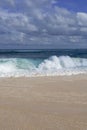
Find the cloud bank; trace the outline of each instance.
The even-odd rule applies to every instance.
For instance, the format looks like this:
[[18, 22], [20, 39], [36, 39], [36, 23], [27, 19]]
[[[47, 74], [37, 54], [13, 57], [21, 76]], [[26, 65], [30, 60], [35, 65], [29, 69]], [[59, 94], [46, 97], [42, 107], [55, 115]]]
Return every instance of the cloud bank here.
[[58, 1], [54, 0], [8, 0], [0, 0], [0, 44], [9, 44], [14, 45], [16, 44], [33, 46], [39, 46], [37, 45], [43, 46], [56, 47], [60, 48], [63, 47], [87, 47], [86, 43], [87, 41], [87, 13], [81, 12], [71, 12], [68, 10], [64, 8], [60, 8], [56, 2]]

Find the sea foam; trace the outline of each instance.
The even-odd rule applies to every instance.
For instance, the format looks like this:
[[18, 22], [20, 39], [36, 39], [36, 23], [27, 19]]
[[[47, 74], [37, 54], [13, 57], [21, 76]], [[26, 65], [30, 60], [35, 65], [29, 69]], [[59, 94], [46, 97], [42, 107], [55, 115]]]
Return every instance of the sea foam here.
[[52, 56], [47, 59], [36, 59], [20, 58], [1, 58], [0, 61], [0, 77], [15, 77], [26, 76], [24, 77], [31, 76], [50, 76], [65, 75], [80, 74], [87, 73], [87, 59], [85, 58], [73, 58], [69, 56], [58, 56], [60, 57], [54, 56]]

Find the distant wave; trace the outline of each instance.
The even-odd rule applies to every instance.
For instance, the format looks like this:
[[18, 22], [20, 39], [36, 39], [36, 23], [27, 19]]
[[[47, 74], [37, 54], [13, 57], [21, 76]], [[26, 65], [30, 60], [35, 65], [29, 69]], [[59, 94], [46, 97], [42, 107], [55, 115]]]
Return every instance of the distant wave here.
[[49, 76], [66, 75], [71, 75], [87, 73], [87, 59], [85, 58], [72, 58], [69, 56], [58, 56], [60, 57], [54, 56], [52, 56], [47, 59], [43, 60], [44, 59], [36, 59], [20, 58], [1, 58], [0, 61], [0, 77], [15, 77], [26, 76], [24, 77], [31, 76]]

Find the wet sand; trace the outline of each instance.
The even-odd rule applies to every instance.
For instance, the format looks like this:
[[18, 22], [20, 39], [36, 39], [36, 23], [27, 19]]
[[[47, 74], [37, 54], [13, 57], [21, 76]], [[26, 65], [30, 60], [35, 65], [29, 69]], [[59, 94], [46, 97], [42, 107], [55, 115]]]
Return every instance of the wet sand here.
[[1, 78], [0, 81], [0, 130], [87, 130], [87, 75], [80, 75], [76, 76], [71, 76], [51, 77], [47, 77], [27, 78]]

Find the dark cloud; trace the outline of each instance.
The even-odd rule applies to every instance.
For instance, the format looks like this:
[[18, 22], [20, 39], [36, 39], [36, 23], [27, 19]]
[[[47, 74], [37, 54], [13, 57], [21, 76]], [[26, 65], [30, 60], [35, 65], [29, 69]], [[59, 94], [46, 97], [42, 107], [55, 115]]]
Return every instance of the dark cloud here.
[[40, 44], [43, 45], [59, 46], [65, 45], [69, 46], [73, 46], [74, 43], [78, 45], [76, 46], [79, 46], [83, 44], [87, 47], [86, 44], [87, 38], [86, 40], [87, 32], [87, 13], [81, 12], [73, 13], [67, 10], [68, 9], [61, 8], [56, 5], [56, 1], [52, 0], [27, 0], [0, 0], [0, 43], [7, 44], [5, 43], [12, 44], [16, 44], [16, 43], [20, 44], [36, 45]]

